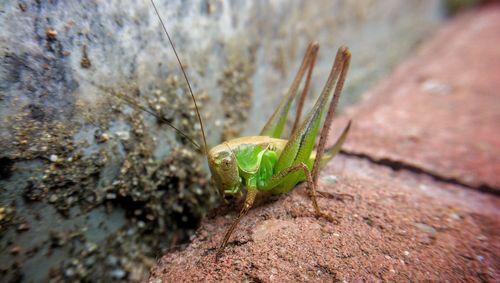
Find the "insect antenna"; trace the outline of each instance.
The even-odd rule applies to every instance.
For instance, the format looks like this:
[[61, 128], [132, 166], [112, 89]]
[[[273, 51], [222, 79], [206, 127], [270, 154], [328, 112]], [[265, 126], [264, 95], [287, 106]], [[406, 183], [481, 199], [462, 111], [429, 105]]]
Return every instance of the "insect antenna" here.
[[181, 130], [175, 126], [169, 121], [165, 118], [159, 115], [145, 106], [140, 104], [132, 98], [122, 93], [119, 93], [110, 88], [100, 85], [92, 81], [89, 81], [90, 84], [105, 92], [110, 94], [116, 97], [125, 102], [130, 106], [138, 110], [143, 111], [155, 117], [160, 121], [166, 124], [173, 129], [179, 134], [190, 142], [196, 149], [201, 150], [205, 153], [202, 149], [199, 144]]
[[181, 70], [188, 87], [189, 91], [195, 107], [196, 112], [199, 122], [201, 128], [204, 145], [203, 152], [206, 156], [207, 154], [207, 150], [208, 150], [205, 133], [204, 128], [199, 110], [197, 104], [196, 100], [194, 95], [188, 78], [184, 68], [179, 57], [174, 45], [163, 21], [153, 0], [150, 0], [152, 5], [164, 31], [172, 48]]

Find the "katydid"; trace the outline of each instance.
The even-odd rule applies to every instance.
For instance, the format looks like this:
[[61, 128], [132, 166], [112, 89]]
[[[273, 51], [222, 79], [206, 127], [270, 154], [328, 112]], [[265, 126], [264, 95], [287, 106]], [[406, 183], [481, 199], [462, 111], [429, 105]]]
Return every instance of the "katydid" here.
[[[309, 81], [319, 47], [318, 43], [311, 43], [307, 50], [301, 66], [286, 96], [262, 130], [259, 136], [243, 137], [227, 141], [210, 149], [207, 155], [210, 171], [217, 187], [224, 195], [234, 195], [239, 193], [243, 186], [247, 189], [243, 207], [239, 214], [228, 229], [223, 240], [216, 253], [216, 259], [220, 256], [237, 224], [252, 206], [258, 191], [276, 194], [289, 192], [299, 183], [305, 181], [316, 215], [336, 224], [337, 220], [319, 208], [316, 198], [316, 189], [320, 166], [337, 154], [346, 138], [350, 127], [349, 123], [336, 143], [330, 148], [325, 150], [326, 141], [333, 116], [346, 77], [351, 55], [347, 48], [341, 47], [338, 51], [332, 68], [322, 93], [302, 123], [294, 130], [288, 139], [281, 139], [283, 130], [290, 107], [298, 92], [298, 88], [307, 68], [308, 73], [297, 111], [300, 113], [303, 99], [308, 90]], [[313, 149], [324, 113], [327, 112], [320, 135], [319, 143], [314, 153]], [[298, 125], [299, 114], [293, 124]], [[328, 104], [332, 91], [334, 93], [330, 103]]]
[[[339, 222], [329, 214], [321, 210], [316, 200], [319, 169], [338, 153], [348, 133], [350, 126], [350, 121], [333, 147], [325, 149], [326, 141], [335, 110], [343, 87], [350, 61], [351, 55], [346, 47], [339, 48], [325, 86], [315, 104], [300, 124], [300, 118], [304, 100], [308, 92], [311, 76], [316, 60], [320, 44], [314, 42], [308, 45], [305, 56], [288, 92], [274, 113], [263, 128], [258, 136], [242, 137], [226, 141], [208, 150], [203, 125], [196, 101], [185, 71], [173, 43], [153, 1], [150, 0], [177, 59], [186, 82], [196, 110], [203, 137], [203, 147], [198, 146], [196, 142], [181, 132], [170, 123], [159, 117], [152, 112], [121, 95], [117, 95], [130, 104], [158, 117], [185, 137], [206, 155], [214, 183], [223, 195], [237, 195], [246, 190], [246, 195], [242, 209], [227, 231], [216, 253], [216, 258], [219, 258], [227, 244], [232, 233], [241, 219], [253, 205], [256, 195], [260, 192], [266, 192], [276, 194], [286, 193], [294, 189], [299, 182], [306, 182], [316, 217], [320, 217], [335, 224]], [[299, 92], [299, 87], [305, 75], [306, 77], [297, 106], [297, 111], [291, 134], [287, 139], [282, 138], [289, 111]], [[318, 133], [320, 137], [316, 150], [314, 148]], [[323, 125], [320, 132], [320, 124], [324, 120]]]

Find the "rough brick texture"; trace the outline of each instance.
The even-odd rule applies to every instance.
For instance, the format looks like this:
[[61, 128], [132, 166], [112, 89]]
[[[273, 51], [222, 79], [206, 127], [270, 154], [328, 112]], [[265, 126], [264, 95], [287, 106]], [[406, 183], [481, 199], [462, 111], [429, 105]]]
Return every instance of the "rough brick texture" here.
[[342, 119], [336, 120], [335, 127], [343, 125], [346, 119], [353, 119], [354, 124], [344, 150], [350, 153], [365, 155], [379, 161], [399, 162], [443, 179], [451, 180], [479, 189], [500, 192], [500, 47], [500, 5], [493, 5], [476, 12], [464, 15], [438, 32], [435, 37], [421, 47], [415, 56], [401, 65], [392, 75], [367, 94], [363, 102], [346, 111]]

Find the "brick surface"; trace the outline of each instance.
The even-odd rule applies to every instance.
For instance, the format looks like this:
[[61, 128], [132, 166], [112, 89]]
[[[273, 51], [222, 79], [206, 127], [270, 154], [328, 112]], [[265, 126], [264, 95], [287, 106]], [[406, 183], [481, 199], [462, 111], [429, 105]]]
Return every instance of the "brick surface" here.
[[234, 210], [217, 213], [217, 217], [206, 219], [193, 241], [185, 250], [166, 254], [153, 269], [149, 282], [294, 282], [371, 281], [440, 281], [463, 282], [500, 281], [500, 222], [500, 200], [489, 195], [446, 183], [438, 182], [424, 175], [416, 175], [403, 171], [395, 172], [386, 167], [373, 164], [366, 160], [339, 157], [323, 173], [336, 172], [337, 184], [328, 183], [325, 174], [320, 185], [321, 190], [332, 193], [339, 192], [351, 194], [355, 199], [342, 201], [322, 198], [318, 201], [322, 208], [340, 219], [340, 225], [335, 225], [313, 216], [311, 203], [303, 185], [277, 200], [257, 205], [243, 219], [233, 235], [221, 259], [215, 262], [215, 250], [222, 240], [225, 231], [238, 212]]
[[403, 64], [389, 77], [369, 93], [361, 103], [346, 111], [342, 119], [338, 119], [334, 126], [340, 129], [347, 119], [352, 118], [354, 122], [352, 130], [344, 148], [346, 152], [365, 155], [377, 160], [387, 160], [400, 162], [444, 179], [452, 179], [462, 184], [481, 189], [492, 190], [500, 194], [500, 11], [500, 5], [493, 5], [457, 18], [436, 34], [434, 38], [424, 44], [412, 58]]

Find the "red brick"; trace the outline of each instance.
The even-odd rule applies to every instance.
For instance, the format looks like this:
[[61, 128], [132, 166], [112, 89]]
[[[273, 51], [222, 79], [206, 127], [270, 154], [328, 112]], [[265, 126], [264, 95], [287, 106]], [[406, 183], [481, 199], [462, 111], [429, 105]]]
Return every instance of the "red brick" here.
[[324, 172], [336, 172], [337, 184], [320, 183], [321, 190], [329, 192], [339, 192], [351, 194], [355, 200], [340, 201], [323, 198], [319, 199], [320, 207], [340, 219], [340, 225], [335, 225], [313, 216], [311, 203], [303, 186], [280, 198], [254, 207], [238, 226], [219, 262], [215, 262], [215, 251], [222, 240], [225, 231], [238, 212], [233, 210], [205, 220], [192, 243], [185, 250], [166, 254], [152, 270], [150, 282], [199, 282], [241, 282], [245, 281], [278, 282], [385, 281], [440, 281], [463, 282], [485, 281], [496, 282], [500, 279], [500, 261], [498, 257], [500, 249], [500, 199], [455, 185], [438, 182], [424, 175], [416, 175], [401, 171], [396, 173], [389, 168], [351, 157], [339, 157]]
[[500, 193], [500, 5], [491, 5], [480, 10], [456, 18], [421, 47], [413, 57], [404, 63], [388, 78], [369, 93], [361, 103], [348, 110], [334, 124], [337, 129], [343, 126], [347, 118], [352, 118], [354, 122], [353, 127], [345, 147], [346, 152], [367, 155], [376, 160], [386, 159], [403, 163], [418, 168], [445, 179], [454, 179], [460, 183], [479, 188], [482, 186]]

